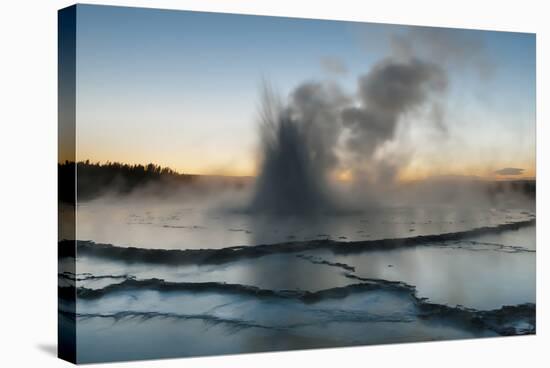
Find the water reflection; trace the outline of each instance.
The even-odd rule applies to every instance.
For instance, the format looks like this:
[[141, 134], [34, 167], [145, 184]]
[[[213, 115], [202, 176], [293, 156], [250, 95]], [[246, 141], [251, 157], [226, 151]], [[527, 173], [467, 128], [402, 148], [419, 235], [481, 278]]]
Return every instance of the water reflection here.
[[463, 208], [440, 206], [399, 207], [381, 208], [351, 215], [318, 216], [313, 218], [289, 217], [267, 217], [201, 206], [201, 203], [192, 203], [185, 206], [175, 203], [160, 201], [140, 203], [124, 201], [109, 202], [97, 201], [79, 205], [77, 219], [78, 239], [118, 245], [149, 248], [184, 249], [217, 248], [329, 238], [344, 241], [405, 237], [462, 231], [485, 226], [493, 226], [508, 222], [525, 220], [533, 217], [533, 213], [528, 209], [499, 209], [483, 207], [477, 208], [473, 207]]

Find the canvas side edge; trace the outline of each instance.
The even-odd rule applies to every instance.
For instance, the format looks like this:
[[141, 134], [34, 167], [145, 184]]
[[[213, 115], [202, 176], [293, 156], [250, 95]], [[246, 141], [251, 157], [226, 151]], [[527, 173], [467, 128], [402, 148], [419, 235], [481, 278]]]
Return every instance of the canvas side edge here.
[[76, 290], [74, 278], [76, 274], [76, 129], [76, 4], [58, 11], [58, 357], [72, 363], [77, 363], [76, 344]]

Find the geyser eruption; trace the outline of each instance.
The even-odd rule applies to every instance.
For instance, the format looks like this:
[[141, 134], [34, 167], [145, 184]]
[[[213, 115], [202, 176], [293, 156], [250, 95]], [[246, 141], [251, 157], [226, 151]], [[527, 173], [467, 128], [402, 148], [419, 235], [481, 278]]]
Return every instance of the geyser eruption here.
[[[326, 177], [327, 170], [336, 163], [336, 158], [331, 149], [339, 134], [334, 126], [337, 121], [332, 104], [336, 102], [328, 99], [320, 85], [308, 84], [300, 87], [295, 91], [288, 106], [284, 106], [268, 86], [264, 87], [260, 117], [261, 122], [262, 165], [251, 207], [252, 211], [278, 215], [311, 214], [329, 210], [331, 203]], [[324, 130], [335, 130], [332, 135]]]
[[[287, 215], [303, 215], [352, 210], [342, 207], [341, 203], [348, 202], [357, 204], [357, 199], [374, 190], [375, 186], [386, 185], [395, 178], [400, 166], [395, 160], [395, 156], [386, 157], [375, 154], [383, 145], [395, 139], [397, 127], [402, 117], [429, 103], [439, 111], [438, 94], [445, 91], [447, 84], [446, 74], [440, 66], [411, 57], [407, 58], [385, 58], [372, 67], [369, 73], [358, 78], [358, 90], [356, 97], [346, 96], [335, 84], [319, 83], [304, 83], [294, 90], [286, 103], [281, 102], [268, 87], [264, 87], [260, 116], [262, 157], [260, 172], [251, 206], [253, 212]], [[356, 199], [335, 200], [329, 177], [336, 169], [349, 171], [361, 184], [361, 193], [352, 193]], [[441, 114], [437, 114], [440, 125]], [[404, 164], [410, 160], [403, 159]]]

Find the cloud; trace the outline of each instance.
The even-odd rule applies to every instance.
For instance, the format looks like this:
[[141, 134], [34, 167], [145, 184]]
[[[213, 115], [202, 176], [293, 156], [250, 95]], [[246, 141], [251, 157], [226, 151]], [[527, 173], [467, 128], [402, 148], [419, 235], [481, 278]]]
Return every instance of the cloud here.
[[497, 169], [494, 173], [498, 175], [505, 176], [514, 176], [524, 174], [522, 173], [526, 170], [519, 168], [513, 168], [507, 167], [509, 168], [505, 168], [498, 170]]

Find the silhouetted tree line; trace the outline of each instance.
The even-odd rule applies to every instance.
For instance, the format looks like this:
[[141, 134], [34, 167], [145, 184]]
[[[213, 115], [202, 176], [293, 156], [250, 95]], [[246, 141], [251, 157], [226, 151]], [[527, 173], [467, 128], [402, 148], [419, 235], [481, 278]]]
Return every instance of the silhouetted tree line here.
[[[58, 165], [59, 193], [59, 200], [70, 203], [74, 202], [75, 184], [77, 191], [79, 200], [91, 199], [100, 195], [106, 192], [110, 192], [116, 194], [127, 194], [138, 187], [153, 183], [161, 183], [167, 185], [178, 185], [184, 183], [190, 183], [195, 176], [193, 175], [181, 174], [169, 168], [153, 164], [143, 165], [132, 165], [115, 162], [108, 162], [104, 164], [96, 163], [92, 163], [88, 160], [76, 163], [67, 161]], [[75, 181], [75, 169], [78, 176]]]

